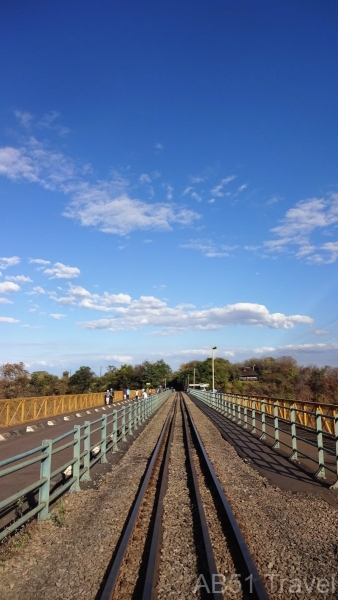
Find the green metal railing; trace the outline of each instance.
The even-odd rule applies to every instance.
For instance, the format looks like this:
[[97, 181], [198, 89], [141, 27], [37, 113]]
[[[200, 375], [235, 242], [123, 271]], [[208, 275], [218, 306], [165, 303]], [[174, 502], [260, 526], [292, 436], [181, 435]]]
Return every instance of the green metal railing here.
[[[217, 393], [195, 390], [189, 390], [189, 394], [197, 398], [210, 407], [261, 439], [269, 442], [273, 449], [278, 449], [283, 446], [290, 461], [298, 461], [300, 456], [315, 463], [314, 475], [320, 479], [326, 479], [326, 470], [335, 476], [335, 481], [331, 487], [338, 490], [338, 411], [338, 407], [330, 407], [329, 412], [323, 412], [323, 408], [312, 410], [301, 408], [295, 403], [286, 407], [283, 400], [279, 401], [267, 398], [252, 398], [244, 396]], [[306, 446], [312, 447], [314, 450], [312, 455], [306, 450]]]
[[[33, 493], [35, 500], [35, 506], [25, 509], [23, 514], [18, 516], [7, 526], [0, 531], [0, 541], [36, 515], [39, 521], [48, 518], [51, 503], [67, 491], [80, 491], [80, 481], [90, 481], [90, 469], [98, 462], [107, 463], [107, 452], [117, 452], [119, 442], [126, 441], [126, 436], [130, 435], [156, 411], [170, 397], [171, 391], [166, 391], [146, 398], [135, 401], [128, 406], [112, 411], [109, 415], [105, 415], [94, 421], [87, 421], [82, 425], [75, 425], [74, 429], [52, 440], [44, 440], [41, 445], [21, 454], [6, 459], [0, 462], [0, 480], [5, 482], [4, 478], [23, 469], [37, 465], [36, 472], [41, 467], [36, 479], [23, 489], [7, 498], [0, 501], [0, 516], [14, 509], [20, 504], [21, 509], [26, 504], [28, 495]], [[67, 461], [52, 470], [56, 458], [62, 452]], [[63, 480], [58, 483], [55, 490], [51, 489], [51, 482], [63, 473]]]

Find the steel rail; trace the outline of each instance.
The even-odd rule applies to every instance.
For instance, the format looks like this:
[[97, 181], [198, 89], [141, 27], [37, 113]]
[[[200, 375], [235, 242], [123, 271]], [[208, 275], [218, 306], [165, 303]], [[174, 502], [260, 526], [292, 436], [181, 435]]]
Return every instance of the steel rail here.
[[136, 498], [135, 504], [127, 524], [126, 528], [119, 545], [117, 553], [105, 583], [104, 587], [100, 596], [100, 600], [111, 600], [119, 575], [123, 560], [125, 556], [129, 542], [133, 532], [138, 515], [152, 476], [157, 459], [162, 448], [165, 437], [173, 417], [173, 410], [171, 409], [168, 413], [159, 438], [157, 442], [147, 469], [140, 489]]
[[[227, 521], [230, 527], [244, 566], [246, 578], [250, 580], [252, 591], [252, 598], [256, 600], [269, 600], [269, 596], [262, 581], [252, 556], [242, 533], [232, 510], [208, 457], [185, 400], [183, 400], [188, 417], [189, 423], [194, 436], [196, 450], [201, 455], [206, 466], [215, 490], [217, 491], [218, 498], [225, 512]], [[218, 573], [217, 570], [213, 572]]]
[[208, 585], [210, 590], [212, 590], [210, 597], [212, 599], [219, 600], [223, 597], [223, 593], [214, 589], [218, 582], [214, 581], [218, 572], [215, 558], [204, 508], [200, 492], [197, 474], [193, 459], [191, 439], [190, 440], [189, 429], [187, 418], [186, 406], [182, 394], [180, 396], [181, 404], [181, 408], [183, 419], [183, 425], [186, 444], [186, 453], [193, 483], [193, 490], [196, 502], [200, 524], [204, 545], [205, 554], [208, 567]]
[[173, 417], [171, 421], [169, 434], [167, 439], [165, 451], [162, 464], [162, 474], [159, 493], [157, 501], [156, 512], [154, 523], [146, 573], [143, 591], [142, 600], [156, 600], [157, 596], [157, 592], [155, 589], [157, 582], [159, 562], [160, 562], [160, 544], [162, 543], [163, 529], [162, 521], [163, 513], [163, 502], [168, 486], [169, 468], [170, 452], [171, 448], [177, 409], [177, 403], [175, 401]]

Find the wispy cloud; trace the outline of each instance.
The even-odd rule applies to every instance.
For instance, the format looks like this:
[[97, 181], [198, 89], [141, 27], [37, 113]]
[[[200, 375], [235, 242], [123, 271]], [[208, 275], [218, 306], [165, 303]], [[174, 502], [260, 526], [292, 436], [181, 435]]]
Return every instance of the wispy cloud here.
[[9, 267], [14, 266], [20, 263], [20, 258], [16, 256], [12, 256], [14, 257], [3, 258], [0, 258], [0, 268], [2, 269], [6, 269]]
[[29, 292], [25, 292], [29, 295], [42, 294], [46, 294], [46, 292], [42, 286], [36, 286]]
[[34, 263], [42, 265], [47, 265], [51, 264], [50, 261], [38, 258], [36, 259], [29, 259], [29, 263]]
[[19, 276], [6, 276], [5, 279], [9, 281], [12, 281], [20, 283], [27, 283], [32, 282], [32, 279], [30, 277], [22, 275], [17, 275]]
[[60, 320], [66, 317], [66, 315], [65, 314], [57, 313], [50, 313], [50, 316], [55, 319], [58, 320]]
[[[336, 231], [338, 220], [338, 194], [332, 194], [327, 198], [311, 198], [307, 200], [299, 202], [292, 208], [287, 211], [280, 224], [270, 231], [276, 236], [275, 239], [267, 240], [264, 244], [265, 249], [270, 253], [281, 252], [286, 252], [294, 254], [298, 258], [304, 258], [308, 263], [317, 264], [323, 263], [327, 264], [335, 262], [338, 257], [338, 241], [326, 242], [321, 241], [318, 234], [330, 235], [334, 235]], [[314, 233], [318, 235], [316, 239], [313, 239]]]
[[227, 257], [231, 254], [229, 253], [237, 247], [233, 246], [228, 246], [221, 244], [217, 244], [209, 239], [191, 239], [186, 243], [181, 245], [182, 248], [185, 248], [199, 251], [203, 253], [206, 257], [213, 258], [218, 258]]
[[[131, 195], [133, 187], [132, 183], [118, 173], [114, 173], [113, 179], [91, 183], [85, 179], [84, 166], [76, 165], [74, 161], [62, 153], [53, 150], [32, 136], [23, 147], [18, 148], [10, 147], [0, 148], [0, 173], [12, 180], [25, 180], [31, 183], [36, 183], [48, 190], [60, 192], [71, 198], [68, 206], [63, 213], [64, 216], [70, 218], [84, 226], [94, 227], [105, 233], [124, 235], [136, 230], [165, 230], [170, 231], [175, 225], [184, 226], [189, 226], [202, 217], [197, 212], [171, 203], [173, 190], [168, 184], [166, 188], [168, 202], [146, 202]], [[42, 259], [31, 259], [31, 261], [43, 265]], [[141, 177], [144, 183], [147, 178], [144, 173]], [[157, 174], [153, 172], [152, 177], [156, 178]]]
[[63, 136], [67, 135], [71, 130], [58, 122], [61, 115], [58, 111], [51, 111], [43, 115], [40, 119], [36, 119], [30, 112], [17, 110], [13, 112], [19, 124], [25, 129], [29, 130], [33, 128], [40, 129], [47, 129], [56, 132], [58, 135]]
[[32, 114], [26, 111], [20, 111], [18, 110], [14, 112], [14, 114], [21, 126], [22, 126], [26, 129], [29, 129], [34, 118]]
[[19, 321], [20, 320], [9, 317], [4, 317], [0, 316], [0, 322], [12, 324], [18, 323]]
[[234, 175], [232, 175], [222, 179], [220, 183], [214, 187], [211, 191], [212, 196], [221, 197], [225, 196], [224, 191], [224, 187], [227, 185], [237, 177]]
[[0, 298], [0, 304], [12, 304], [14, 303], [10, 300], [6, 298]]

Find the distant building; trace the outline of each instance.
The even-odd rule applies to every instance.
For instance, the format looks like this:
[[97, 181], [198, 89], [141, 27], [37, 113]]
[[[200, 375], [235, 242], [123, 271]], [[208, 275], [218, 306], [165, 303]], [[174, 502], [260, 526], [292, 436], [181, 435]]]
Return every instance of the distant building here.
[[242, 369], [241, 370], [239, 379], [242, 381], [257, 381], [258, 379], [257, 373], [255, 372], [254, 368], [250, 367], [245, 367]]

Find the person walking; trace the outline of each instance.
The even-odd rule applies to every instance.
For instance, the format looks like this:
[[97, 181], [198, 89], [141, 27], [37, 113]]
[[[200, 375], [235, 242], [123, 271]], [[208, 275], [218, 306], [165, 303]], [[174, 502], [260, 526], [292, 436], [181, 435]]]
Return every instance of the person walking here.
[[105, 394], [105, 404], [107, 405], [109, 404], [110, 394], [109, 390], [107, 389], [106, 393]]
[[126, 391], [127, 396], [127, 400], [129, 400], [130, 396], [130, 390], [128, 387]]
[[113, 388], [110, 388], [109, 393], [109, 403], [112, 404], [113, 404], [114, 397], [114, 393]]

